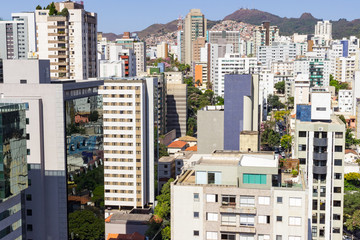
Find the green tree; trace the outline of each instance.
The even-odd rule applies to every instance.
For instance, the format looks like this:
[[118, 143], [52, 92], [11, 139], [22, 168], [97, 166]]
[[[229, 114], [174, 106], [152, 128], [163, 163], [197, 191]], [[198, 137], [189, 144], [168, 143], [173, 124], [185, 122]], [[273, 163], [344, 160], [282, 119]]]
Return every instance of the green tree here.
[[286, 107], [288, 109], [293, 109], [294, 107], [294, 97], [288, 97]]
[[58, 12], [57, 11], [54, 3], [53, 1], [50, 5], [49, 10], [49, 14], [50, 16], [57, 15]]
[[280, 102], [279, 97], [275, 95], [269, 95], [268, 98], [268, 103], [269, 107], [271, 110], [275, 108], [278, 110], [285, 107], [285, 105], [284, 104]]
[[99, 116], [99, 115], [98, 111], [94, 110], [96, 111], [92, 111], [89, 116], [89, 120], [93, 122], [96, 122], [98, 120]]
[[346, 129], [345, 148], [349, 148], [354, 145], [359, 145], [360, 141], [360, 140], [355, 138], [351, 130], [351, 129], [347, 128], [349, 129]]
[[283, 121], [284, 119], [284, 117], [288, 116], [290, 113], [290, 111], [277, 111], [274, 113], [274, 117], [276, 121]]
[[282, 94], [286, 93], [285, 92], [285, 81], [281, 81], [281, 82], [276, 83], [274, 86], [277, 91], [277, 93]]
[[163, 144], [159, 144], [159, 158], [163, 157], [164, 156], [169, 156], [168, 151], [168, 150], [167, 146]]
[[281, 147], [282, 147], [287, 151], [287, 155], [289, 155], [289, 150], [291, 149], [292, 141], [292, 136], [287, 134], [285, 135], [281, 138], [280, 143]]
[[37, 5], [36, 10], [42, 10], [42, 7], [39, 5]]
[[345, 225], [348, 230], [352, 232], [357, 231], [355, 230], [360, 230], [360, 210], [356, 210], [351, 216], [351, 217], [346, 220]]
[[69, 14], [69, 12], [67, 8], [63, 8], [61, 12], [57, 14], [65, 17], [67, 17]]
[[187, 78], [185, 78], [185, 82], [189, 88], [190, 85], [190, 87], [194, 87], [194, 85], [193, 78], [191, 77]]
[[171, 238], [171, 230], [170, 226], [165, 226], [167, 227], [163, 228], [161, 232], [162, 236], [162, 240], [170, 240]]
[[340, 115], [338, 116], [340, 120], [342, 120], [343, 123], [346, 124], [346, 120], [344, 116], [342, 115]]
[[224, 98], [223, 98], [219, 96], [217, 96], [215, 102], [216, 100], [216, 105], [224, 105]]
[[261, 145], [266, 148], [270, 148], [272, 150], [277, 146], [279, 146], [280, 142], [280, 137], [279, 133], [275, 132], [274, 130], [270, 128], [266, 128], [261, 134]]
[[80, 174], [79, 176], [75, 175], [74, 180], [74, 181], [77, 185], [77, 191], [80, 192], [86, 190], [94, 191], [95, 188], [100, 185], [104, 185], [104, 168], [102, 165], [92, 170], [89, 170], [85, 173]]
[[94, 189], [93, 194], [92, 201], [94, 202], [97, 207], [104, 207], [104, 185], [99, 185]]
[[104, 233], [104, 228], [105, 228], [103, 219], [97, 217], [92, 211], [86, 210], [79, 210], [69, 214], [69, 235], [70, 235], [69, 239], [80, 240], [94, 240], [103, 239]]

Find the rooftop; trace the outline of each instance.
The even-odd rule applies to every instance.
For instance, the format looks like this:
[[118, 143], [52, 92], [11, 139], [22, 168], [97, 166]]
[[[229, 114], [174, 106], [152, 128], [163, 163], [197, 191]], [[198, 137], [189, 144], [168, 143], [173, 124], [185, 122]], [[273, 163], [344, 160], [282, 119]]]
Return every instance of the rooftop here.
[[105, 220], [106, 223], [121, 223], [125, 221], [128, 222], [128, 221], [137, 222], [149, 222], [152, 216], [151, 214], [134, 214], [118, 211], [117, 211], [115, 212], [107, 218]]
[[185, 136], [181, 137], [178, 139], [179, 141], [192, 142], [197, 142], [197, 138], [190, 136]]
[[172, 142], [172, 143], [168, 145], [168, 148], [181, 148], [185, 147], [187, 143], [183, 141], [176, 141]]
[[196, 146], [192, 146], [185, 149], [185, 151], [197, 151], [197, 146], [195, 145]]

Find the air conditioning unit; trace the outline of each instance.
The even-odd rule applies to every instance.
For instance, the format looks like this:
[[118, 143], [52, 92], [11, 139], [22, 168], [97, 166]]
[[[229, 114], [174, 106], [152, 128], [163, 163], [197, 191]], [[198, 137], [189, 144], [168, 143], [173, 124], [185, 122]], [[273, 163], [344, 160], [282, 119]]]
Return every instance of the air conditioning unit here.
[[323, 131], [323, 127], [319, 127], [318, 130], [319, 131]]

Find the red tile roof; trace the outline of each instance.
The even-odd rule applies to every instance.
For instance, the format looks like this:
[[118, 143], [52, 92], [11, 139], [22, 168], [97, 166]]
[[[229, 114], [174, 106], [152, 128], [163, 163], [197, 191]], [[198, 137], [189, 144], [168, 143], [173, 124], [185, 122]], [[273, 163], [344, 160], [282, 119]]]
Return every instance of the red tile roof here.
[[172, 143], [168, 145], [168, 148], [181, 148], [185, 147], [187, 143], [183, 141], [176, 141], [172, 142]]
[[145, 240], [145, 236], [144, 236], [137, 232], [130, 234], [115, 234], [109, 233], [107, 239], [108, 240]]
[[189, 147], [184, 150], [186, 151], [197, 151], [197, 145], [191, 147]]
[[357, 152], [351, 149], [345, 149], [345, 154], [352, 153], [356, 155], [358, 155]]

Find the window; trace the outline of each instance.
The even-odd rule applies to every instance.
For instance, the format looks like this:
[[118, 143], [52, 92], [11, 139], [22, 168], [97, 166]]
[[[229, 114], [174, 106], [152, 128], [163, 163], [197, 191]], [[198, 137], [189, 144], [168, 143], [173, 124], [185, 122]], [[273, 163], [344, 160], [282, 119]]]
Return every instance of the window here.
[[253, 196], [240, 196], [240, 206], [243, 207], [253, 207], [255, 204], [255, 197]]
[[341, 207], [341, 201], [337, 200], [334, 200], [333, 202], [333, 206], [336, 207]]
[[299, 137], [306, 137], [306, 131], [299, 131]]
[[26, 118], [26, 124], [29, 125], [29, 118]]
[[26, 200], [28, 201], [32, 201], [32, 195], [30, 194], [26, 194]]
[[294, 198], [290, 197], [289, 200], [289, 205], [292, 206], [301, 207], [301, 200], [303, 199], [299, 198]]
[[29, 232], [33, 231], [33, 227], [32, 224], [27, 224], [27, 231], [31, 231]]
[[342, 166], [342, 160], [340, 159], [335, 159], [334, 164], [336, 166]]
[[296, 226], [301, 226], [301, 217], [289, 217], [289, 225]]
[[306, 145], [305, 144], [301, 144], [299, 145], [298, 146], [298, 150], [301, 151], [306, 151]]
[[342, 146], [335, 146], [335, 152], [342, 152]]
[[221, 184], [221, 172], [208, 172], [208, 182], [206, 183], [211, 184]]
[[21, 79], [20, 82], [20, 84], [27, 84], [27, 80]]
[[194, 230], [193, 233], [194, 236], [199, 236], [199, 231], [198, 230]]
[[261, 196], [259, 197], [258, 198], [258, 203], [261, 205], [270, 205], [270, 197], [267, 197]]
[[236, 235], [235, 234], [227, 233], [222, 233], [221, 236], [221, 240], [235, 240], [236, 239]]
[[334, 175], [335, 179], [339, 180], [342, 179], [342, 174], [340, 173], [335, 173]]
[[306, 159], [304, 158], [299, 158], [299, 160], [300, 164], [304, 164], [305, 166], [306, 162]]
[[196, 184], [207, 184], [207, 179], [206, 172], [204, 171], [196, 171]]
[[193, 212], [194, 219], [195, 218], [199, 218], [199, 212]]
[[270, 240], [270, 235], [266, 235], [260, 234], [258, 236], [258, 240]]
[[258, 216], [258, 223], [263, 224], [269, 224], [270, 222], [270, 216]]
[[317, 228], [318, 227], [314, 226], [312, 228], [312, 237], [317, 237]]
[[335, 138], [341, 138], [342, 140], [343, 136], [343, 132], [335, 132]]
[[217, 232], [206, 232], [206, 239], [209, 240], [217, 240], [218, 238]]
[[282, 240], [282, 235], [276, 235], [276, 240]]
[[27, 149], [27, 155], [30, 155], [30, 149]]
[[277, 216], [276, 218], [277, 222], [282, 222], [282, 216]]
[[235, 206], [236, 204], [236, 196], [234, 195], [222, 195], [222, 205], [230, 205]]
[[236, 226], [236, 214], [229, 214], [225, 213], [227, 214], [222, 214], [221, 217], [221, 224], [223, 225], [227, 225]]
[[334, 193], [341, 193], [341, 187], [334, 187]]
[[244, 172], [243, 177], [243, 183], [246, 184], [266, 184], [266, 175], [264, 174], [245, 174]]
[[316, 111], [326, 111], [326, 107], [318, 107], [317, 106]]
[[193, 194], [194, 198], [194, 201], [199, 201], [199, 193], [195, 193]]
[[333, 228], [333, 233], [340, 233], [340, 228]]
[[207, 221], [218, 221], [218, 213], [207, 213], [206, 216]]
[[31, 209], [27, 209], [27, 216], [32, 216], [32, 210]]
[[283, 198], [281, 197], [277, 197], [277, 203], [282, 203], [283, 202]]
[[240, 225], [245, 226], [254, 226], [255, 218], [255, 216], [250, 214], [240, 214]]
[[337, 214], [333, 214], [333, 220], [341, 220], [341, 215]]
[[254, 236], [255, 235], [249, 234], [240, 234], [240, 240], [254, 240], [255, 239]]
[[206, 201], [209, 202], [218, 202], [218, 195], [216, 194], [207, 194], [206, 197]]

